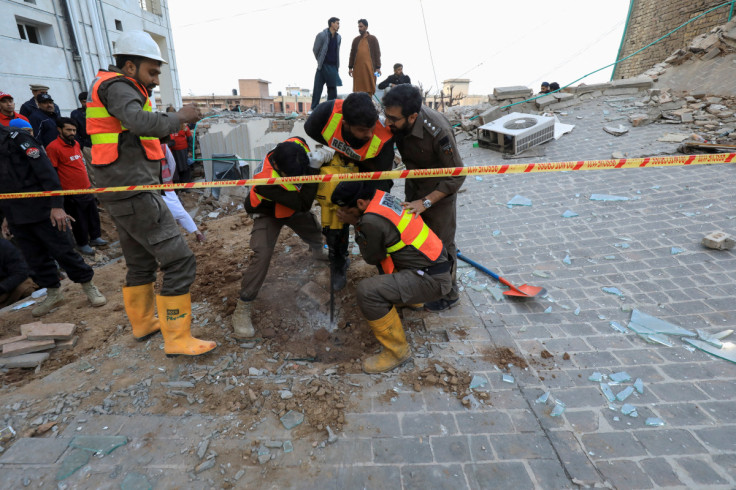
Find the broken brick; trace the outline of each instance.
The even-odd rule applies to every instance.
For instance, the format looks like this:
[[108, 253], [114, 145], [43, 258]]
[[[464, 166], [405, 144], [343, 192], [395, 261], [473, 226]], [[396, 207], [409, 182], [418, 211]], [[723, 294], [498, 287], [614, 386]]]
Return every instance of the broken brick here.
[[26, 340], [3, 345], [2, 357], [8, 357], [51, 349], [56, 346], [55, 341], [51, 340], [38, 340], [36, 341]]
[[76, 325], [71, 323], [59, 323], [45, 324], [38, 322], [30, 324], [21, 325], [21, 333], [26, 336], [29, 340], [45, 340], [54, 339], [67, 340], [72, 339], [74, 333], [76, 329]]

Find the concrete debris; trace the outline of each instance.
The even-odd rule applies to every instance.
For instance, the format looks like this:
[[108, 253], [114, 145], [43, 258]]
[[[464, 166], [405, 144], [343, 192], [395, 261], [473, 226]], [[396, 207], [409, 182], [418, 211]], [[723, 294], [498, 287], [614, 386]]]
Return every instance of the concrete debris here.
[[624, 125], [619, 125], [617, 126], [605, 126], [604, 125], [603, 130], [608, 133], [615, 136], [621, 136], [629, 132], [629, 129], [623, 126]]
[[701, 243], [704, 247], [716, 250], [729, 250], [736, 245], [736, 241], [729, 235], [722, 231], [718, 230], [719, 231], [714, 231], [708, 234], [702, 239]]

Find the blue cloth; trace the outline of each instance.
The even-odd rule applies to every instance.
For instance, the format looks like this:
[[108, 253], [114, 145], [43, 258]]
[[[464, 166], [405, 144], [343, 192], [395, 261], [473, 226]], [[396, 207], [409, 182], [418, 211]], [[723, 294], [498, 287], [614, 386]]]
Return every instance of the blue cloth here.
[[328, 44], [327, 52], [324, 60], [324, 64], [334, 65], [338, 65], [338, 49], [337, 36], [330, 36]]

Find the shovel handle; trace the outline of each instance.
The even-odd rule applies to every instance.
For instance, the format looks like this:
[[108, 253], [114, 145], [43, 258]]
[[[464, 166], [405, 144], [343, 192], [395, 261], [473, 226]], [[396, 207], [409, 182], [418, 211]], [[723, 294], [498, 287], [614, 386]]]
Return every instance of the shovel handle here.
[[507, 286], [511, 289], [525, 295], [527, 294], [518, 289], [505, 279], [501, 277], [485, 267], [463, 255], [458, 249], [457, 254], [458, 259], [462, 260], [489, 275], [496, 280]]

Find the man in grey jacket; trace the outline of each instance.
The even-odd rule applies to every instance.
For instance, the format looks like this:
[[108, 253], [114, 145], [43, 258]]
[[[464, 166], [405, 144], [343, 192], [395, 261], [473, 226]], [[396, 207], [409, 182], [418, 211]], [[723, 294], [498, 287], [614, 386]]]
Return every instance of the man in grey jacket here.
[[338, 17], [331, 17], [328, 21], [328, 27], [316, 35], [313, 48], [313, 52], [318, 64], [315, 76], [311, 109], [314, 109], [320, 102], [323, 86], [327, 84], [327, 100], [333, 100], [337, 98], [337, 86], [343, 86], [338, 72], [339, 66], [339, 52], [341, 40], [341, 36], [336, 32], [339, 30], [340, 22]]

